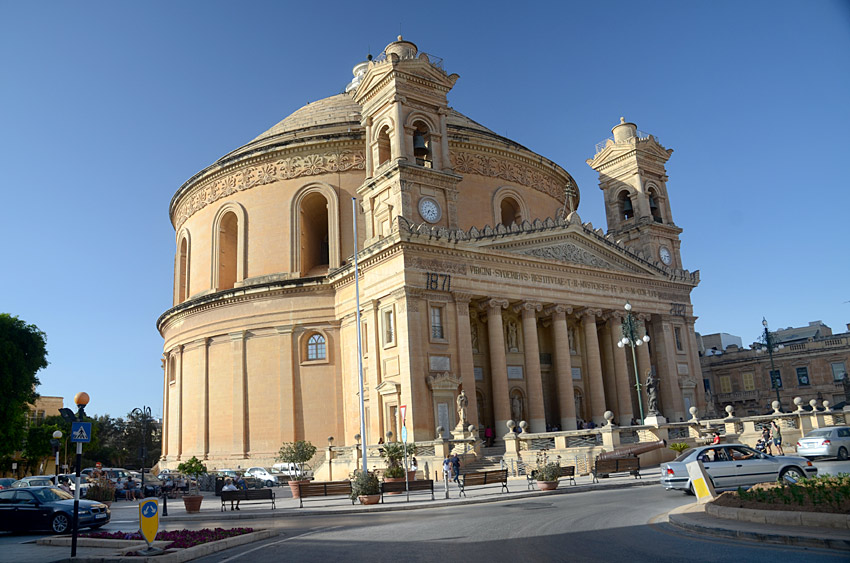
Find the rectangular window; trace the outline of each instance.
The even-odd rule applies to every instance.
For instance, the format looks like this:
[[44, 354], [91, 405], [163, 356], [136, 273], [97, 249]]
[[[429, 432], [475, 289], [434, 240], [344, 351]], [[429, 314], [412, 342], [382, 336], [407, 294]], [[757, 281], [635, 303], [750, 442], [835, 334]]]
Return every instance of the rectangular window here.
[[674, 333], [675, 337], [676, 349], [679, 351], [683, 351], [683, 346], [681, 336], [681, 329], [678, 327], [674, 327]]
[[836, 363], [831, 363], [831, 367], [834, 381], [841, 381], [846, 373], [845, 362], [834, 362]]
[[368, 354], [368, 323], [364, 321], [361, 323], [362, 327], [361, 332], [361, 347], [363, 354]]
[[441, 340], [445, 339], [443, 323], [443, 311], [442, 307], [430, 307], [430, 318], [431, 338]]
[[731, 393], [732, 391], [731, 379], [730, 376], [720, 376], [720, 387], [721, 393]]
[[798, 380], [798, 386], [806, 386], [810, 385], [809, 375], [807, 367], [800, 367], [796, 369], [796, 373]]
[[390, 346], [395, 344], [395, 333], [394, 312], [392, 308], [390, 308], [383, 311], [383, 320], [384, 342], [384, 346]]
[[750, 372], [742, 373], [743, 391], [751, 391], [755, 390], [754, 373]]
[[770, 370], [771, 389], [782, 389], [782, 383], [780, 370]]

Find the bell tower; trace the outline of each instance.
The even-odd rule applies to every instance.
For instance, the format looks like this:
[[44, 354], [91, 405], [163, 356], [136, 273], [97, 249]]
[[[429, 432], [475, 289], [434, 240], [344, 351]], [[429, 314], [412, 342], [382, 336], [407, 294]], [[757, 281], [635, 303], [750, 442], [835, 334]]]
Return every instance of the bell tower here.
[[683, 231], [673, 221], [666, 185], [667, 179], [665, 164], [674, 150], [664, 148], [654, 136], [638, 131], [635, 124], [627, 122], [621, 116], [619, 124], [612, 128], [613, 137], [598, 144], [595, 156], [587, 161], [588, 165], [599, 173], [599, 186], [604, 194], [608, 232], [627, 245], [643, 251], [668, 267], [682, 269], [679, 234]]
[[425, 223], [457, 229], [457, 185], [461, 177], [453, 172], [449, 156], [446, 118], [448, 114], [447, 95], [458, 78], [457, 74], [448, 75], [442, 68], [442, 61], [433, 61], [426, 53], [419, 53], [416, 45], [399, 36], [397, 41], [389, 44], [378, 58], [369, 62], [367, 70], [354, 94], [354, 99], [362, 108], [361, 114], [366, 134], [366, 180], [357, 190], [366, 222], [365, 247], [390, 234], [396, 217], [400, 215], [414, 223]]

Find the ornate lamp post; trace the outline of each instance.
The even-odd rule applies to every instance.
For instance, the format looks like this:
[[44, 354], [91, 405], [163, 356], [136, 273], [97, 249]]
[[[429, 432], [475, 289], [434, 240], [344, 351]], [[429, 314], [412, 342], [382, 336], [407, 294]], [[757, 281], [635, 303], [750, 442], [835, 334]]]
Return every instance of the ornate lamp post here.
[[780, 403], [779, 408], [781, 411], [781, 401], [780, 396], [781, 378], [778, 374], [774, 376], [775, 368], [773, 354], [775, 350], [783, 349], [785, 345], [779, 344], [775, 333], [769, 332], [768, 323], [764, 317], [762, 323], [764, 331], [760, 338], [764, 348], [758, 348], [758, 352], [762, 352], [766, 348], [768, 352], [770, 361], [770, 372], [771, 386], [775, 389], [776, 395], [776, 400]]
[[59, 451], [60, 441], [63, 435], [61, 431], [57, 430], [52, 435], [51, 443], [55, 456], [55, 475], [54, 484], [58, 487], [58, 479], [59, 457]]
[[143, 417], [143, 437], [140, 455], [141, 461], [141, 487], [143, 499], [146, 495], [145, 486], [145, 469], [147, 452], [148, 422], [151, 417], [151, 408], [147, 406], [142, 406], [144, 407], [131, 409], [130, 414]]
[[639, 337], [638, 335], [643, 324], [631, 314], [632, 305], [627, 301], [624, 307], [627, 312], [621, 326], [623, 337], [618, 343], [618, 347], [622, 348], [627, 345], [630, 346], [633, 359], [633, 363], [635, 374], [635, 387], [637, 391], [638, 402], [640, 414], [640, 423], [644, 424], [644, 414], [641, 393], [641, 386], [637, 363], [636, 359], [635, 348], [649, 342], [650, 338], [644, 328], [644, 337]]

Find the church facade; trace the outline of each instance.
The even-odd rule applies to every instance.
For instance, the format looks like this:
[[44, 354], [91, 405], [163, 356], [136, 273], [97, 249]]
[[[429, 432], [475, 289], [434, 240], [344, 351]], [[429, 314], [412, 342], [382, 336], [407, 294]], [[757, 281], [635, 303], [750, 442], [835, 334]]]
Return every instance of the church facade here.
[[[607, 215], [607, 232], [581, 221], [577, 210], [582, 195], [570, 174], [557, 164], [475, 122], [449, 107], [447, 96], [459, 76], [443, 71], [443, 65], [400, 37], [376, 59], [357, 65], [346, 92], [306, 105], [246, 145], [226, 155], [185, 182], [171, 200], [170, 216], [175, 229], [174, 305], [156, 323], [164, 339], [164, 395], [163, 468], [197, 455], [212, 468], [272, 461], [282, 442], [305, 438], [319, 445], [334, 436], [336, 445], [352, 444], [361, 427], [357, 339], [362, 338], [366, 443], [375, 443], [389, 431], [399, 436], [403, 406], [411, 440], [433, 440], [437, 426], [445, 433], [471, 426], [505, 433], [508, 421], [526, 421], [530, 432], [574, 429], [581, 420], [601, 424], [609, 410], [620, 425], [639, 417], [649, 398], [634, 385], [652, 372], [658, 379], [660, 411], [669, 420], [684, 418], [692, 405], [704, 412], [705, 402], [690, 296], [700, 276], [683, 268], [677, 227], [673, 220], [664, 165], [673, 152], [623, 119], [587, 163], [598, 172]], [[631, 348], [621, 344], [626, 302], [648, 344]], [[354, 266], [355, 230], [359, 265], [360, 327], [356, 320]], [[458, 395], [466, 396], [466, 420], [459, 420]]]

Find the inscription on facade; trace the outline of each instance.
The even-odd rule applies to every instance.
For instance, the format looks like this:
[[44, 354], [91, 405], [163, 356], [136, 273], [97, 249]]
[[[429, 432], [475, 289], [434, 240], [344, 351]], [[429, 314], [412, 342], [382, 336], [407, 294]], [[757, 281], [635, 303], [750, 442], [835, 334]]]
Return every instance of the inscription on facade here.
[[484, 377], [483, 372], [483, 368], [481, 367], [474, 367], [473, 369], [474, 375], [474, 379], [477, 381], [483, 381]]
[[430, 371], [442, 372], [451, 370], [450, 357], [446, 356], [429, 356], [429, 365]]
[[658, 297], [658, 292], [639, 287], [621, 286], [608, 283], [595, 282], [581, 279], [566, 278], [557, 276], [544, 275], [528, 272], [515, 271], [469, 265], [469, 273], [474, 276], [508, 280], [514, 280], [581, 289], [587, 289], [609, 294], [622, 294], [639, 295], [651, 297]]
[[523, 378], [523, 366], [507, 366], [507, 379], [522, 380]]
[[447, 291], [451, 291], [451, 276], [448, 274], [444, 274], [429, 272], [425, 274], [426, 278], [426, 289], [430, 290]]

